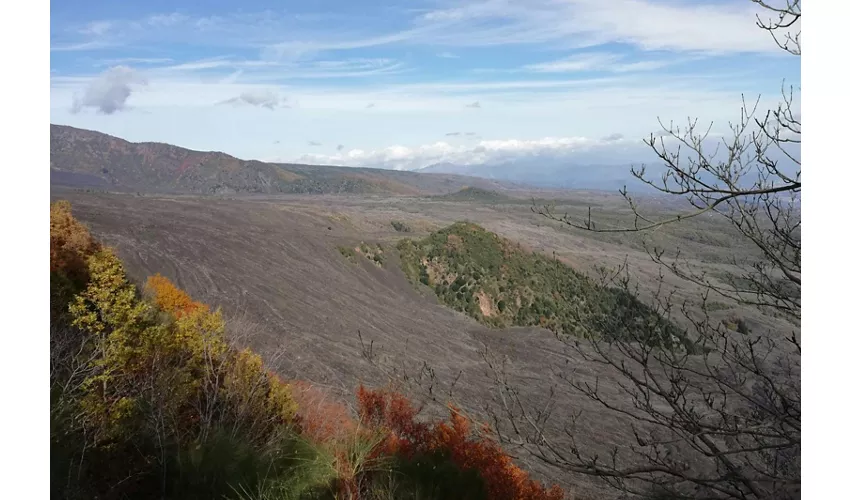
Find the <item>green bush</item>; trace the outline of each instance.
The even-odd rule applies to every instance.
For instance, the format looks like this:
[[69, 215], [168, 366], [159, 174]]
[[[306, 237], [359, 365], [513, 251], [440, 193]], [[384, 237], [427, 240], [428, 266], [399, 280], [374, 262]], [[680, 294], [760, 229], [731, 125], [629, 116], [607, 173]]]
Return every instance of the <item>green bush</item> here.
[[393, 220], [391, 223], [392, 227], [398, 232], [411, 232], [411, 228], [407, 225], [404, 223], [400, 221]]

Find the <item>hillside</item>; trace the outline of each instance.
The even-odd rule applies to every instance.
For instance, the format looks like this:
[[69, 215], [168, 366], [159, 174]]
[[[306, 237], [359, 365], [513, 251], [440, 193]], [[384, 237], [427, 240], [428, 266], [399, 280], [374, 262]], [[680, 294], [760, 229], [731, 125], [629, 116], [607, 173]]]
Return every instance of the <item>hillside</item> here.
[[51, 185], [108, 188], [128, 191], [209, 194], [240, 193], [298, 193], [321, 194], [347, 193], [356, 194], [437, 195], [457, 191], [466, 186], [475, 186], [483, 189], [498, 190], [511, 188], [509, 183], [451, 175], [441, 175], [376, 169], [268, 163], [239, 159], [221, 152], [201, 152], [161, 143], [134, 143], [99, 132], [51, 124]]
[[284, 379], [251, 350], [236, 345], [245, 325], [226, 319], [221, 310], [197, 301], [157, 272], [140, 290], [128, 278], [122, 261], [72, 216], [70, 204], [62, 200], [50, 206], [51, 444], [51, 498], [74, 500], [88, 498], [273, 499], [316, 500], [328, 498], [375, 499], [563, 500], [561, 487], [545, 487], [517, 466], [492, 437], [473, 435], [474, 423], [455, 405], [447, 420], [422, 419], [413, 403], [397, 391], [357, 387], [357, 408], [353, 413], [314, 384]]
[[446, 201], [463, 201], [488, 203], [515, 202], [518, 200], [495, 191], [474, 187], [467, 186], [455, 192], [437, 196], [435, 198]]
[[[557, 367], [569, 365], [575, 383], [597, 385], [608, 399], [621, 394], [614, 369], [589, 362], [557, 339], [551, 331], [537, 327], [490, 328], [447, 305], [422, 285], [413, 288], [402, 270], [396, 244], [407, 236], [417, 241], [459, 220], [469, 220], [544, 257], [553, 254], [577, 271], [593, 273], [593, 266], [616, 267], [627, 256], [634, 278], [649, 287], [656, 285], [657, 267], [629, 235], [606, 235], [560, 229], [544, 223], [522, 203], [439, 202], [412, 197], [295, 195], [272, 197], [127, 196], [122, 194], [53, 189], [50, 198], [70, 200], [75, 217], [89, 226], [98, 239], [115, 248], [133, 282], [144, 283], [149, 275], [162, 274], [199, 301], [222, 308], [225, 318], [246, 323], [251, 335], [248, 345], [285, 379], [305, 380], [331, 391], [353, 408], [357, 403], [352, 393], [358, 382], [374, 388], [387, 383], [387, 370], [410, 373], [426, 363], [437, 375], [443, 395], [451, 382], [453, 398], [479, 420], [501, 404], [482, 351], [508, 362], [511, 380], [525, 397], [527, 407], [545, 408], [552, 386], [557, 394], [551, 425], [559, 429], [576, 424], [578, 443], [601, 455], [631, 435], [621, 418], [582, 396], [576, 388], [556, 375]], [[653, 243], [680, 249], [687, 258], [697, 261], [711, 274], [735, 270], [723, 263], [726, 256], [746, 253], [731, 227], [716, 218], [697, 219], [653, 234]], [[519, 452], [520, 462], [543, 478], [570, 488], [577, 499], [618, 499], [606, 485], [580, 474], [570, 474]], [[781, 320], [721, 299], [712, 299], [712, 319], [718, 322], [734, 315], [743, 319], [755, 333], [787, 329]], [[569, 199], [571, 207], [599, 206], [600, 217], [617, 217], [616, 205], [597, 195]], [[362, 255], [350, 261], [339, 247], [355, 248], [364, 242], [371, 248], [384, 247], [384, 262], [379, 266]], [[701, 289], [671, 278], [663, 283], [665, 295], [676, 285], [676, 300], [701, 301]], [[363, 358], [361, 341], [374, 346], [376, 367]], [[561, 434], [549, 437], [565, 449], [572, 445], [571, 437]], [[427, 403], [426, 414], [439, 411], [438, 403]], [[582, 417], [574, 424], [571, 417], [578, 411]]]
[[558, 334], [583, 338], [628, 335], [644, 330], [646, 325], [652, 325], [655, 333], [665, 338], [680, 332], [672, 324], [657, 316], [651, 309], [623, 291], [603, 287], [558, 260], [526, 251], [519, 245], [496, 235], [473, 223], [456, 223], [416, 242], [406, 238], [398, 244], [404, 271], [411, 281], [418, 281], [432, 288], [443, 303], [487, 325], [498, 327], [515, 326], [540, 326]]

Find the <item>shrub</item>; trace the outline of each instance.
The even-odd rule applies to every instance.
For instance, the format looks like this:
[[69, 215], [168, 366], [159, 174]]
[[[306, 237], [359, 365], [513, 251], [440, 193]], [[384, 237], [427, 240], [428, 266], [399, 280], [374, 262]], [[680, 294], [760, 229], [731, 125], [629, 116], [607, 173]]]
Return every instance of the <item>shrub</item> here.
[[153, 276], [149, 277], [145, 286], [145, 291], [150, 294], [153, 299], [154, 304], [162, 310], [171, 314], [178, 318], [182, 316], [203, 310], [204, 311], [208, 310], [207, 306], [199, 302], [193, 301], [188, 294], [174, 285], [166, 278], [157, 273]]
[[454, 468], [455, 472], [435, 478], [424, 476], [430, 480], [440, 482], [451, 480], [457, 483], [444, 485], [459, 498], [559, 500], [563, 498], [563, 493], [559, 487], [546, 488], [530, 478], [529, 474], [515, 465], [511, 459], [486, 432], [477, 439], [472, 436], [470, 421], [455, 407], [450, 407], [450, 420], [431, 425], [416, 421], [420, 410], [413, 407], [409, 400], [397, 393], [384, 390], [367, 390], [361, 385], [357, 392], [359, 414], [364, 423], [385, 430], [387, 434], [379, 448], [382, 452], [396, 455], [406, 461], [407, 471], [420, 473], [412, 476], [422, 478], [421, 471]]
[[410, 232], [411, 228], [407, 225], [404, 223], [400, 221], [392, 220], [391, 224], [394, 229], [399, 232]]
[[84, 283], [87, 277], [87, 258], [100, 250], [100, 244], [94, 240], [87, 228], [72, 216], [70, 204], [66, 201], [58, 201], [50, 205], [50, 273], [61, 273], [77, 285]]
[[[532, 481], [500, 454], [492, 441], [473, 439], [455, 424], [415, 422], [419, 413], [402, 396], [381, 392], [358, 391], [360, 423], [351, 416], [345, 406], [309, 383], [286, 383], [264, 365], [260, 356], [248, 349], [236, 349], [225, 339], [227, 326], [220, 311], [196, 301], [159, 273], [146, 280], [142, 295], [127, 278], [123, 265], [112, 251], [99, 245], [70, 215], [67, 205], [51, 206], [51, 291], [64, 287], [64, 314], [51, 316], [51, 364], [51, 386], [51, 497], [69, 499], [104, 498], [183, 498], [190, 499], [257, 498], [379, 498], [381, 494], [394, 498], [559, 498]], [[78, 271], [79, 282], [68, 276]]]

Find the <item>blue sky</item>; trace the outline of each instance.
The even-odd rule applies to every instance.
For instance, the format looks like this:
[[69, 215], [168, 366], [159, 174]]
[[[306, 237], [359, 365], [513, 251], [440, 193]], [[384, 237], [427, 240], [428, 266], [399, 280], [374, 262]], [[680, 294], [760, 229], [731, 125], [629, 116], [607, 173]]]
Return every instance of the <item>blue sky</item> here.
[[800, 59], [780, 52], [768, 34], [754, 26], [759, 8], [747, 0], [475, 0], [450, 2], [442, 0], [378, 1], [346, 0], [281, 1], [105, 2], [88, 0], [51, 2], [51, 122], [104, 131], [134, 141], [161, 141], [195, 149], [223, 151], [244, 158], [410, 169], [438, 162], [482, 163], [529, 154], [565, 161], [576, 151], [593, 152], [601, 162], [643, 161], [648, 153], [639, 141], [659, 129], [658, 121], [684, 123], [688, 117], [724, 123], [738, 116], [742, 96], [772, 105], [779, 101], [782, 81], [797, 85], [800, 79]]

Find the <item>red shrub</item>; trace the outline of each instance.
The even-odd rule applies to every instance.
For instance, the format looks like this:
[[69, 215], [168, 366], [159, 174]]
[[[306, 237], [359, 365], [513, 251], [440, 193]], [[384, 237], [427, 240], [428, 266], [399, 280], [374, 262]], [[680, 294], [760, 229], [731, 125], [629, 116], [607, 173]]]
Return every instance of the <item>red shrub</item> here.
[[365, 423], [384, 429], [390, 433], [381, 450], [386, 453], [397, 453], [407, 456], [420, 453], [446, 452], [453, 463], [463, 470], [477, 470], [486, 485], [487, 497], [493, 499], [542, 500], [559, 500], [563, 498], [563, 491], [557, 486], [548, 489], [530, 478], [529, 474], [518, 467], [493, 439], [485, 435], [476, 439], [470, 435], [470, 421], [452, 406], [450, 421], [442, 421], [433, 426], [414, 421], [419, 413], [406, 398], [397, 393], [383, 390], [369, 390], [360, 385], [357, 393], [360, 415]]
[[290, 383], [293, 398], [298, 406], [297, 417], [303, 434], [307, 437], [318, 442], [325, 442], [343, 439], [353, 433], [356, 426], [347, 408], [321, 388], [304, 381], [295, 381]]

